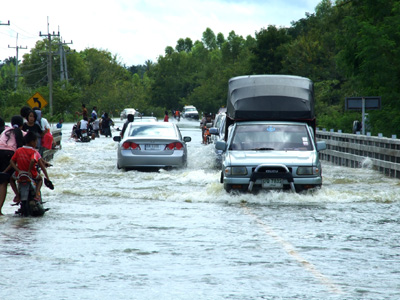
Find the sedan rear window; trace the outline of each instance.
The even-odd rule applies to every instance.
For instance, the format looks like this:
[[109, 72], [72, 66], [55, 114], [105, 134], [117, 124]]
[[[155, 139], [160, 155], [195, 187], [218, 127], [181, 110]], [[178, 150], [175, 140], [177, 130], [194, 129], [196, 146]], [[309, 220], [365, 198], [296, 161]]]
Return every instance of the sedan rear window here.
[[236, 128], [231, 146], [231, 150], [273, 150], [296, 151], [309, 151], [313, 149], [306, 126], [298, 125], [287, 125], [279, 124], [275, 125], [259, 124], [247, 124], [239, 126]]
[[169, 126], [165, 126], [153, 125], [154, 126], [148, 125], [132, 125], [130, 129], [129, 136], [136, 137], [167, 137], [176, 138], [176, 134], [174, 128]]

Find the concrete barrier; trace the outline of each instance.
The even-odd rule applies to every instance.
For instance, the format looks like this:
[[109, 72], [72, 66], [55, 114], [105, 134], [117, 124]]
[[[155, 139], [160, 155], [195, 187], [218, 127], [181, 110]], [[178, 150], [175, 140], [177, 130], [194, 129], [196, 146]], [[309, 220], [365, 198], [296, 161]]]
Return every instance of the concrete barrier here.
[[400, 178], [400, 140], [391, 138], [367, 136], [365, 135], [340, 133], [317, 130], [317, 140], [321, 140], [325, 141], [327, 145], [327, 149], [320, 152], [320, 159], [328, 161], [338, 165], [349, 167], [358, 168], [367, 165], [371, 165], [373, 169], [377, 170], [386, 175], [391, 177]]
[[55, 129], [51, 131], [53, 136], [53, 148], [51, 149], [45, 150], [42, 155], [44, 160], [48, 161], [52, 159], [53, 159], [54, 155], [56, 151], [61, 149], [62, 146], [61, 145], [62, 136], [61, 129]]

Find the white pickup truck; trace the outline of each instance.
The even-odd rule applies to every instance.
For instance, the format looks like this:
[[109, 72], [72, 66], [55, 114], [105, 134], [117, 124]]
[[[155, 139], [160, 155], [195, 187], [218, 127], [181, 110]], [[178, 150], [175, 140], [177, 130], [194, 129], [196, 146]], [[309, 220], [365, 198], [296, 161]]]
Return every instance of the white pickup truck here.
[[322, 186], [322, 169], [318, 152], [327, 148], [324, 141], [317, 142], [315, 138], [315, 124], [313, 83], [309, 79], [296, 76], [274, 75], [254, 75], [237, 77], [230, 79], [227, 106], [226, 128], [225, 139], [216, 143], [216, 149], [223, 151], [222, 162], [221, 182], [226, 190], [252, 191], [262, 189], [288, 189], [294, 192], [298, 192]]

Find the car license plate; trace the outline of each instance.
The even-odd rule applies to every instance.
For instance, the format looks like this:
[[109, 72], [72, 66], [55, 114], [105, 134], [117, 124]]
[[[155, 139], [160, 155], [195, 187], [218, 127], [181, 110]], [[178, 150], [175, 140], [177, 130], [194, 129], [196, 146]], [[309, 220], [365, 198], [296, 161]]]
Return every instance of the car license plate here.
[[160, 150], [160, 145], [156, 144], [146, 144], [145, 146], [145, 150]]
[[281, 178], [266, 178], [262, 180], [262, 187], [265, 188], [281, 188], [283, 187], [283, 183]]

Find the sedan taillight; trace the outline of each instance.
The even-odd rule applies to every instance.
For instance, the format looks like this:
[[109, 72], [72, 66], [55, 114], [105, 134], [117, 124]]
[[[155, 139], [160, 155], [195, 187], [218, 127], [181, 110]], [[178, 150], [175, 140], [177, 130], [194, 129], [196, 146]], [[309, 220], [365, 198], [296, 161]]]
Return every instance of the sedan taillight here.
[[181, 150], [183, 148], [183, 144], [179, 142], [175, 143], [175, 146], [176, 150]]
[[140, 145], [137, 144], [133, 142], [127, 142], [129, 141], [122, 143], [122, 147], [127, 150], [129, 149], [136, 150], [141, 150]]
[[167, 145], [166, 146], [164, 150], [181, 150], [183, 148], [183, 144], [179, 142], [173, 142], [175, 143], [171, 143]]

